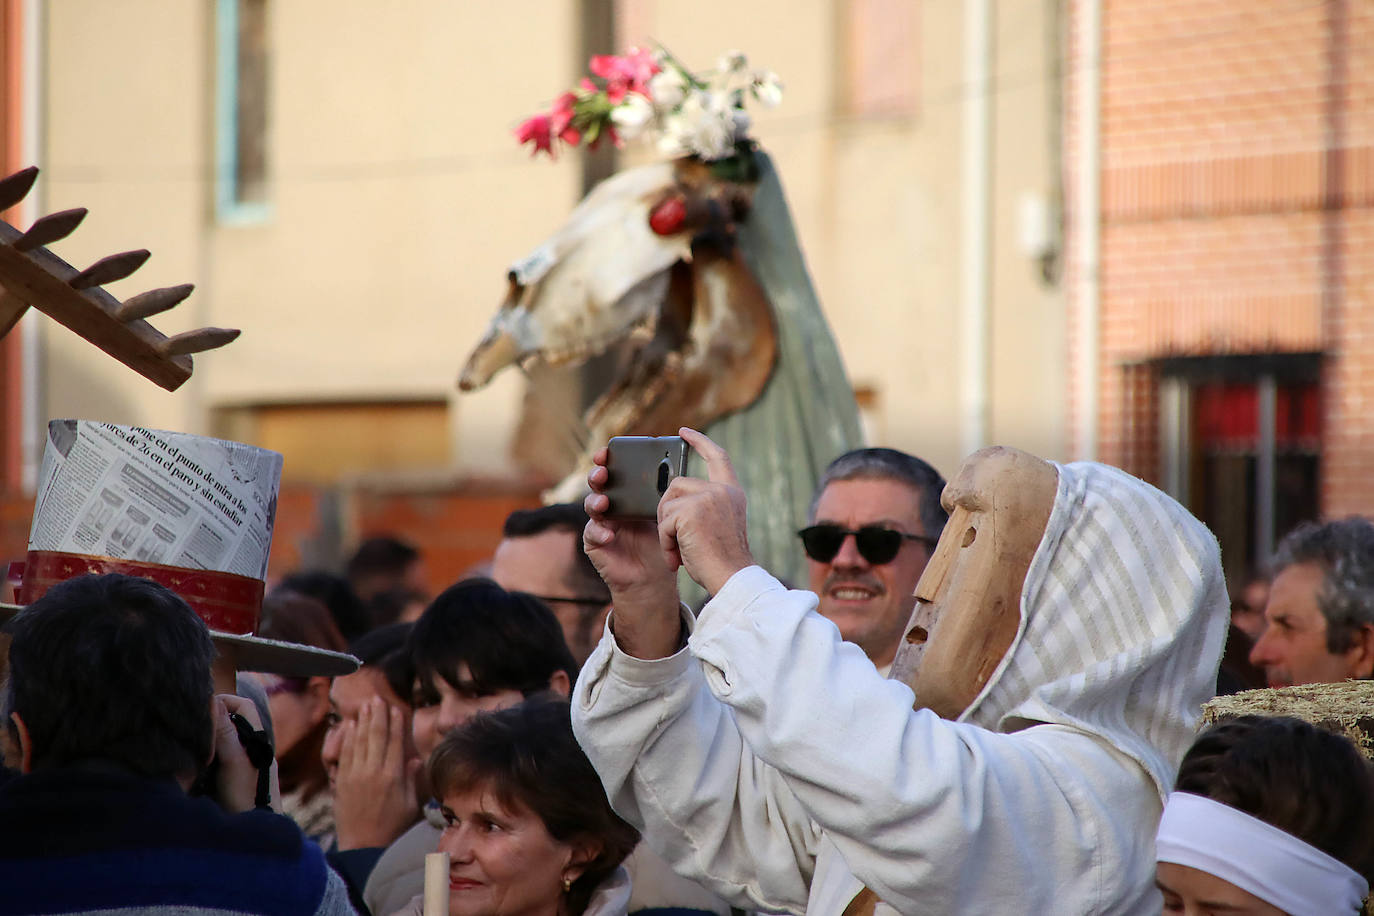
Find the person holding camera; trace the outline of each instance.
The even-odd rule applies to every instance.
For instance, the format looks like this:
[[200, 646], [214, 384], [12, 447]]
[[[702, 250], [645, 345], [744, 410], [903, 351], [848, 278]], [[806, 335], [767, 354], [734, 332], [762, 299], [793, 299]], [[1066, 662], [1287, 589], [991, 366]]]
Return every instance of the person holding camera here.
[[242, 697], [213, 694], [212, 665], [216, 652], [206, 625], [180, 596], [149, 580], [116, 574], [78, 576], [55, 585], [11, 620], [10, 671], [2, 705], [10, 766], [20, 772], [0, 785], [0, 914], [150, 911], [212, 913], [353, 914], [343, 881], [326, 864], [323, 852], [287, 818], [267, 808], [276, 797], [274, 773], [256, 706]]
[[[916, 608], [888, 679], [817, 610], [815, 594], [786, 588], [756, 564], [746, 534], [746, 499], [725, 450], [698, 432], [680, 430], [707, 469], [707, 479], [678, 477], [667, 487], [653, 523], [616, 517], [606, 449], [594, 458], [584, 543], [615, 599], [607, 633], [582, 670], [571, 703], [574, 732], [601, 777], [612, 805], [678, 873], [696, 878], [737, 907], [820, 916], [978, 913], [1159, 914], [1152, 834], [1205, 699], [1211, 697], [1228, 615], [1216, 539], [1176, 501], [1120, 470], [1091, 462], [1057, 465], [1012, 448], [987, 448], [969, 457], [943, 492], [949, 519], [915, 589]], [[697, 617], [680, 605], [676, 582], [681, 566], [713, 597]]]

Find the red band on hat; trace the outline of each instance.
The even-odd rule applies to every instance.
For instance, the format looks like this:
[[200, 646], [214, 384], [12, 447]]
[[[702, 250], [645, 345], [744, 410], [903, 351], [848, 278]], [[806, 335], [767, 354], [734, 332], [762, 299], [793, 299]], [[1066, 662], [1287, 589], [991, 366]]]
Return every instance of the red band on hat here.
[[181, 596], [212, 630], [250, 636], [255, 632], [264, 593], [264, 581], [257, 579], [224, 572], [191, 569], [105, 557], [50, 551], [29, 551], [18, 598], [20, 604], [31, 604], [58, 583], [81, 575], [115, 573], [146, 578], [161, 584]]

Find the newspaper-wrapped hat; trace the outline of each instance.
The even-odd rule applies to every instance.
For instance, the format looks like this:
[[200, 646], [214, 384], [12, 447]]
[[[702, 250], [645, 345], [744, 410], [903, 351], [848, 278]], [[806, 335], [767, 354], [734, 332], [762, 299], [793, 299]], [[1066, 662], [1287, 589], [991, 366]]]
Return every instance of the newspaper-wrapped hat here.
[[[58, 582], [90, 573], [120, 573], [152, 579], [177, 593], [203, 618], [217, 644], [233, 645], [237, 668], [291, 676], [331, 676], [351, 673], [359, 664], [352, 655], [254, 636], [262, 604], [282, 463], [281, 454], [245, 444], [199, 436], [81, 420], [50, 421], [18, 601], [22, 605], [35, 601]], [[18, 612], [19, 606], [0, 605], [0, 622]]]

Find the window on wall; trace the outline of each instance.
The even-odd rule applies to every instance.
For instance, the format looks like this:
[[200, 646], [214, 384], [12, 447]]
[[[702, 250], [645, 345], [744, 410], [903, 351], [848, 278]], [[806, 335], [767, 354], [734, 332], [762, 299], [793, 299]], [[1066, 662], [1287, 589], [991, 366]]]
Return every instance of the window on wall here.
[[845, 0], [837, 5], [842, 45], [838, 56], [841, 69], [839, 104], [841, 114], [864, 118], [894, 118], [915, 116], [918, 112], [919, 64], [919, 0]]
[[1165, 487], [1211, 528], [1219, 540], [1228, 577], [1238, 577], [1269, 561], [1276, 541], [1302, 521], [1319, 517], [1321, 398], [1318, 359], [1315, 355], [1169, 360], [1162, 367], [1160, 416]]
[[218, 34], [216, 203], [218, 217], [223, 221], [257, 221], [268, 215], [269, 56], [268, 51], [268, 0], [218, 0], [217, 25]]

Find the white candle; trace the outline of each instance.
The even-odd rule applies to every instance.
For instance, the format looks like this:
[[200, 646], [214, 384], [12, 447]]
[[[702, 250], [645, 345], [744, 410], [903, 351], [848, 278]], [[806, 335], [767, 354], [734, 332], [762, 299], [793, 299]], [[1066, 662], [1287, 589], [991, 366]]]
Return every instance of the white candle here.
[[435, 852], [426, 854], [425, 863], [425, 870], [423, 916], [447, 916], [449, 909], [449, 880], [450, 858], [448, 852]]

